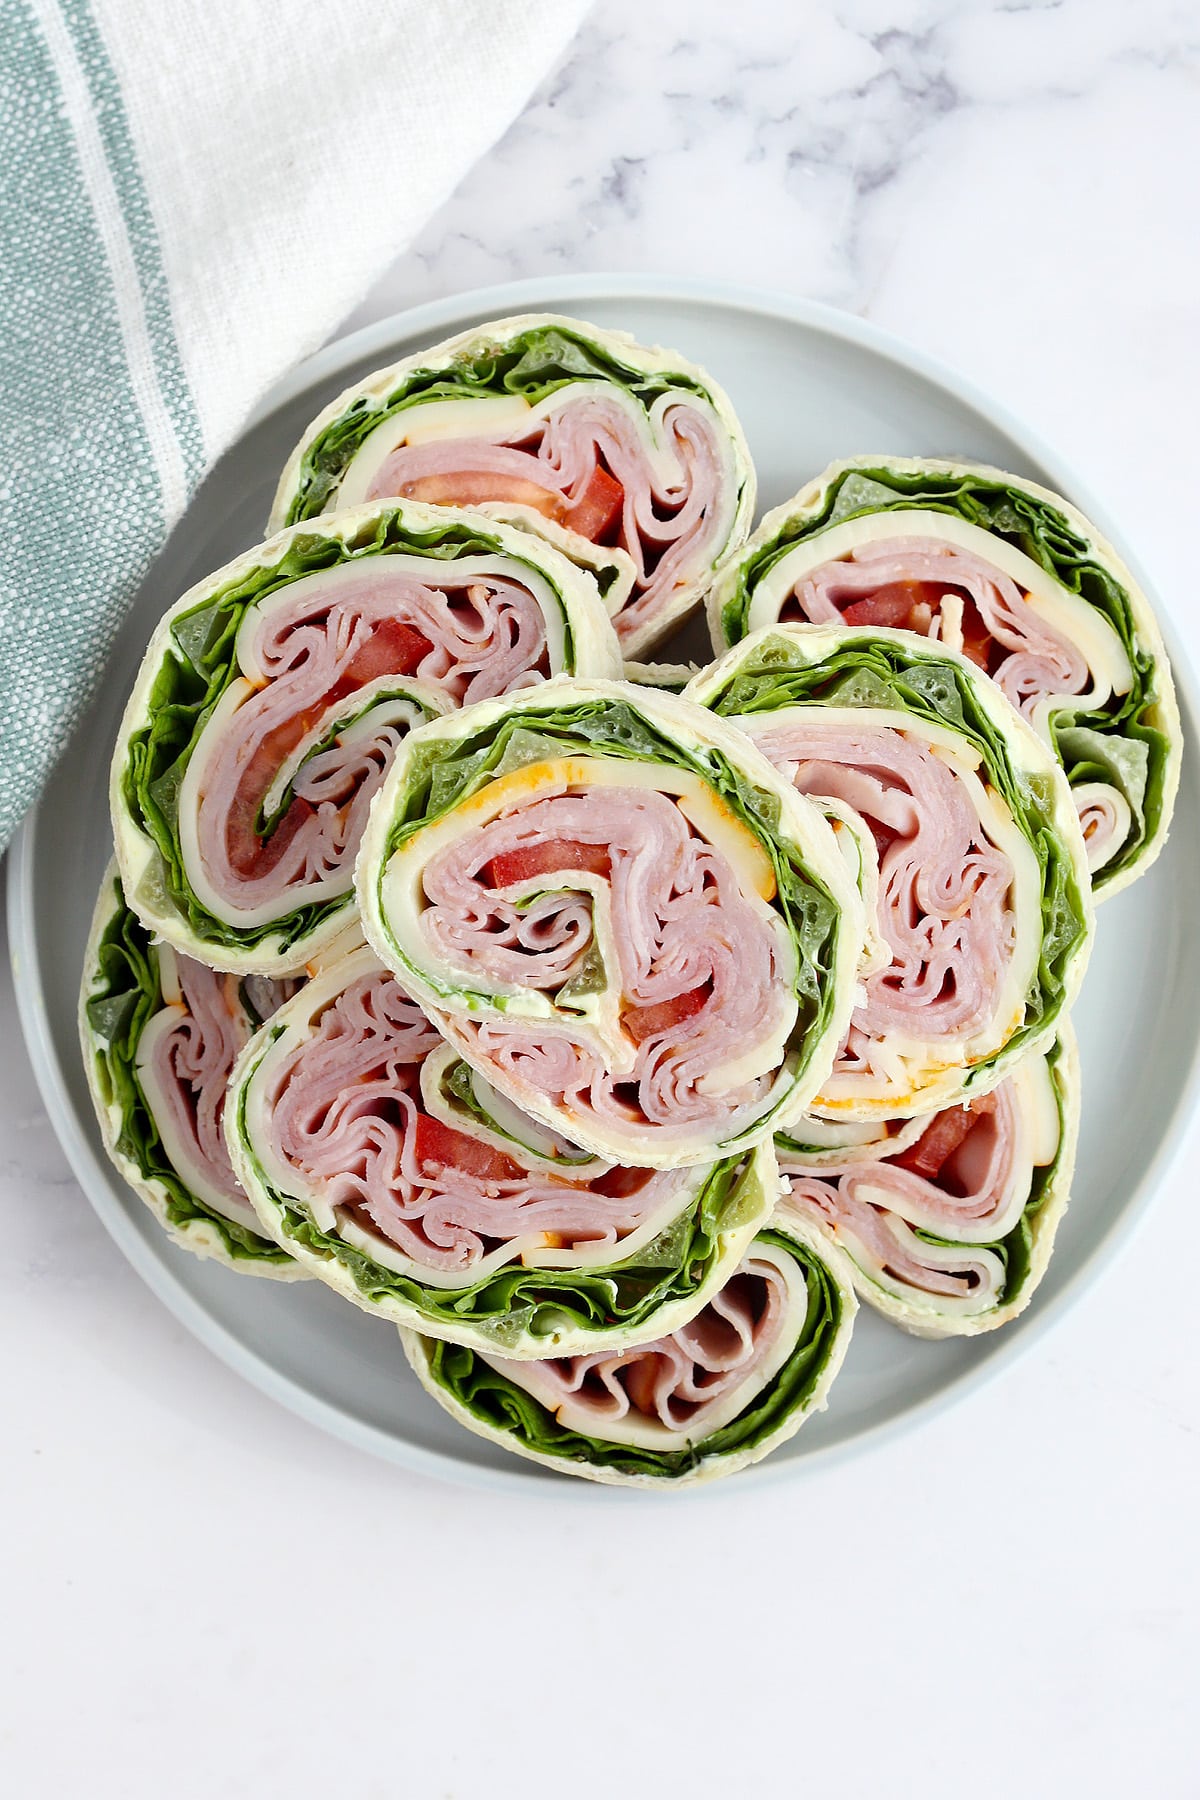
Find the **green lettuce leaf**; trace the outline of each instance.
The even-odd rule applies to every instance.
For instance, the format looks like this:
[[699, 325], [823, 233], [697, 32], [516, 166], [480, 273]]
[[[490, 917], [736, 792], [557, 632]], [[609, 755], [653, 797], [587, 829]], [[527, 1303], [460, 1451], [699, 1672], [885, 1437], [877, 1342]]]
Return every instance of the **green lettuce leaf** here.
[[522, 1445], [548, 1457], [610, 1468], [625, 1474], [672, 1479], [685, 1474], [705, 1460], [750, 1450], [780, 1429], [795, 1410], [807, 1406], [827, 1366], [841, 1326], [843, 1308], [840, 1292], [826, 1264], [806, 1246], [768, 1227], [754, 1241], [785, 1252], [803, 1267], [808, 1301], [805, 1320], [794, 1350], [774, 1378], [732, 1422], [686, 1449], [668, 1452], [622, 1445], [586, 1436], [562, 1426], [551, 1412], [513, 1380], [488, 1365], [471, 1350], [445, 1342], [428, 1344], [431, 1377], [484, 1425], [505, 1432]]

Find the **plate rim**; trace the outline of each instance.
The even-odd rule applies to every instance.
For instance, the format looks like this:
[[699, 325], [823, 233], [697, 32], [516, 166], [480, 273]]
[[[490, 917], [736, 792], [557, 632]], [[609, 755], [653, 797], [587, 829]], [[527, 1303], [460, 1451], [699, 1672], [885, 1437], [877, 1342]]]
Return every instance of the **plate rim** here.
[[[629, 1503], [626, 1490], [548, 1477], [548, 1472], [518, 1463], [493, 1467], [425, 1448], [348, 1413], [281, 1371], [213, 1316], [162, 1256], [156, 1241], [143, 1239], [75, 1115], [55, 1051], [36, 950], [34, 887], [41, 800], [18, 827], [7, 858], [7, 923], [17, 1013], [39, 1093], [58, 1142], [93, 1211], [139, 1276], [184, 1327], [229, 1368], [305, 1422], [358, 1449], [419, 1475], [482, 1489], [601, 1504]], [[377, 320], [330, 341], [279, 378], [249, 415], [225, 454], [254, 427], [309, 388], [417, 332], [445, 334], [468, 318], [553, 308], [573, 300], [644, 300], [692, 303], [780, 320], [871, 352], [942, 389], [1008, 435], [1118, 550], [1144, 588], [1157, 592], [1102, 504], [1061, 455], [1026, 420], [950, 364], [875, 323], [824, 303], [764, 287], [693, 277], [600, 272], [534, 277], [449, 294]], [[1060, 1291], [981, 1363], [964, 1368], [935, 1393], [913, 1401], [885, 1421], [798, 1458], [767, 1459], [739, 1473], [737, 1492], [811, 1476], [873, 1451], [942, 1414], [1009, 1371], [1062, 1320], [1144, 1224], [1181, 1143], [1200, 1090], [1200, 1031], [1198, 1026], [1177, 1098], [1154, 1150], [1109, 1228], [1090, 1248]], [[1169, 612], [1156, 609], [1188, 729], [1200, 715], [1200, 692]], [[726, 1491], [716, 1482], [689, 1491], [688, 1499]]]

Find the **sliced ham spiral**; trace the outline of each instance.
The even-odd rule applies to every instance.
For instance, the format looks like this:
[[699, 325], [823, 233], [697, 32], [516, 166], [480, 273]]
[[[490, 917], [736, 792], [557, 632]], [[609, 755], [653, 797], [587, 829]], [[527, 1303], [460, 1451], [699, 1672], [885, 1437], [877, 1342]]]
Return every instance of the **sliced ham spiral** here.
[[[1033, 1053], [990, 1094], [915, 1120], [889, 1122], [863, 1142], [850, 1142], [845, 1127], [815, 1127], [818, 1141], [825, 1130], [834, 1140], [828, 1149], [780, 1139], [776, 1149], [790, 1188], [783, 1210], [808, 1219], [849, 1256], [859, 1294], [898, 1323], [925, 1336], [967, 1335], [999, 1325], [1025, 1305], [1044, 1272], [1069, 1189], [1078, 1112], [1078, 1069], [1073, 1040], [1066, 1025], [1049, 1056]], [[1013, 1267], [1007, 1248], [1020, 1227], [1026, 1244]]]
[[850, 714], [829, 715], [807, 708], [790, 710], [785, 722], [765, 723], [756, 716], [742, 721], [758, 746], [801, 792], [841, 801], [867, 821], [879, 859], [878, 930], [891, 952], [891, 964], [864, 977], [864, 996], [853, 1012], [850, 1030], [821, 1096], [824, 1103], [835, 1104], [843, 1092], [856, 1091], [864, 1078], [887, 1085], [891, 1035], [899, 1028], [954, 1061], [959, 1041], [991, 1026], [1014, 952], [1013, 869], [1008, 855], [991, 840], [960, 773], [918, 738], [888, 725], [857, 725]]
[[[946, 1109], [937, 1119], [962, 1120], [969, 1126], [939, 1169], [921, 1172], [889, 1157], [862, 1155], [810, 1168], [805, 1159], [780, 1150], [781, 1166], [790, 1179], [790, 1202], [824, 1222], [837, 1242], [849, 1250], [855, 1262], [921, 1292], [970, 1302], [980, 1309], [995, 1303], [1004, 1267], [982, 1247], [1001, 1238], [1015, 1223], [1029, 1187], [1020, 1188], [1017, 1105], [1013, 1082], [1007, 1082], [972, 1109]], [[955, 1241], [953, 1251], [925, 1242], [916, 1231]]]
[[330, 402], [297, 443], [281, 476], [272, 511], [272, 528], [393, 496], [431, 506], [519, 508], [533, 530], [544, 521], [551, 541], [564, 531], [614, 557], [620, 580], [605, 588], [607, 604], [626, 657], [641, 656], [700, 605], [717, 569], [742, 545], [754, 513], [756, 482], [748, 446], [729, 399], [708, 373], [675, 350], [638, 343], [630, 336], [563, 315], [536, 313], [483, 322], [361, 378]]
[[[515, 435], [469, 437], [401, 445], [382, 460], [367, 488], [368, 497], [397, 496], [475, 504], [491, 500], [524, 504], [589, 537], [597, 530], [631, 556], [636, 573], [632, 597], [615, 619], [618, 635], [627, 640], [640, 631], [679, 587], [694, 583], [729, 535], [736, 502], [736, 481], [727, 446], [711, 411], [679, 397], [655, 413], [663, 454], [650, 460], [644, 437], [627, 408], [597, 392], [594, 384], [577, 384]], [[607, 503], [592, 501], [598, 469]]]
[[[825, 562], [808, 563], [787, 588], [782, 577], [769, 603], [761, 601], [757, 611], [772, 610], [781, 621], [900, 628], [944, 643], [978, 665], [1059, 755], [1064, 754], [1053, 725], [1059, 713], [1113, 706], [1134, 679], [1128, 656], [1106, 616], [1064, 590], [1055, 597], [1053, 579], [1030, 561], [1029, 577], [1039, 584], [1038, 593], [1025, 590], [1016, 570], [1002, 568], [987, 555], [987, 535], [980, 531], [983, 550], [917, 532], [907, 535], [898, 523], [895, 536], [879, 535], [840, 550]], [[1097, 876], [1116, 858], [1132, 834], [1142, 829], [1122, 788], [1094, 780], [1073, 785], [1073, 795], [1085, 835], [1089, 867]], [[998, 556], [1013, 554], [1011, 546], [999, 539]], [[1137, 785], [1136, 760], [1131, 777]]]
[[728, 1414], [730, 1401], [749, 1386], [776, 1349], [789, 1323], [791, 1298], [783, 1267], [752, 1250], [723, 1288], [689, 1324], [656, 1341], [615, 1354], [607, 1352], [521, 1363], [487, 1357], [486, 1361], [532, 1395], [573, 1430], [618, 1443], [653, 1427], [700, 1442], [714, 1427], [714, 1414]]
[[468, 1280], [481, 1259], [509, 1246], [512, 1253], [616, 1246], [682, 1190], [675, 1174], [591, 1167], [586, 1179], [548, 1169], [516, 1144], [471, 1137], [469, 1127], [430, 1117], [422, 1095], [421, 1065], [442, 1043], [439, 1033], [391, 975], [375, 968], [354, 978], [325, 1006], [301, 1041], [271, 1063], [265, 1085], [265, 1105], [255, 1121], [256, 1142], [300, 1190], [319, 1194], [323, 1207], [366, 1226], [420, 1267]]
[[[536, 682], [550, 673], [543, 612], [529, 589], [506, 577], [456, 580], [450, 563], [445, 581], [415, 576], [378, 557], [360, 568], [307, 577], [291, 585], [251, 614], [238, 640], [239, 660], [248, 677], [231, 706], [221, 707], [198, 742], [187, 779], [195, 801], [195, 844], [203, 885], [231, 917], [283, 912], [304, 900], [308, 888], [346, 892], [369, 806], [402, 737], [426, 716], [414, 697], [378, 701], [366, 730], [344, 732], [327, 748], [317, 749], [337, 721], [401, 678], [416, 680], [447, 704], [464, 704]], [[265, 838], [257, 834], [260, 809], [268, 813], [294, 770], [291, 798]]]
[[[254, 1030], [237, 977], [216, 973], [190, 958], [162, 949], [157, 954], [169, 960], [176, 996], [145, 1023], [139, 1040], [137, 1056], [138, 1079], [175, 1171], [189, 1191], [227, 1217], [258, 1230], [257, 1218], [234, 1174], [222, 1127], [229, 1080], [236, 1058]], [[296, 982], [257, 979], [247, 997], [261, 1021], [271, 1016], [296, 988]]]
[[[782, 1041], [795, 1014], [794, 955], [781, 922], [749, 901], [728, 858], [693, 832], [672, 799], [651, 789], [600, 786], [532, 802], [468, 832], [431, 858], [422, 875], [427, 907], [420, 916], [420, 926], [440, 965], [470, 979], [557, 991], [579, 972], [597, 940], [597, 907], [605, 920], [601, 946], [620, 1005], [617, 1045], [603, 1045], [584, 1024], [436, 1015], [452, 1041], [560, 1105], [574, 1122], [597, 1120], [659, 1134], [684, 1132], [692, 1125], [725, 1121], [731, 1130], [751, 1121], [768, 1101], [778, 1058], [754, 1053]], [[558, 843], [601, 850], [609, 867], [588, 886], [570, 872], [542, 877], [548, 891], [528, 905], [519, 891], [497, 891], [488, 871], [515, 850]], [[724, 1071], [741, 1064], [753, 1072], [730, 1081]]]
[[934, 539], [899, 538], [865, 544], [846, 555], [809, 571], [795, 584], [780, 617], [817, 623], [878, 624], [900, 627], [947, 642], [951, 648], [961, 649], [989, 673], [1014, 706], [1031, 718], [1046, 697], [1081, 694], [1091, 679], [1088, 663], [1078, 647], [1040, 616], [1015, 581], [978, 555]]
[[467, 1354], [402, 1327], [405, 1354], [427, 1392], [460, 1423], [496, 1445], [560, 1472], [601, 1482], [641, 1487], [682, 1486], [713, 1479], [758, 1461], [795, 1434], [812, 1414], [822, 1409], [846, 1352], [857, 1308], [848, 1259], [811, 1220], [781, 1206], [766, 1227], [746, 1244], [703, 1306], [642, 1344], [578, 1345], [577, 1353], [520, 1361], [489, 1344]]

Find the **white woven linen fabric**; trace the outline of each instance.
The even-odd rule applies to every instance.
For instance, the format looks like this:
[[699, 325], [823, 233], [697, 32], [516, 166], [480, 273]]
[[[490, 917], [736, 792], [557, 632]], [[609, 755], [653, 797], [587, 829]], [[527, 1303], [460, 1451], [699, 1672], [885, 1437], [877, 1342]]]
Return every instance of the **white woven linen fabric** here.
[[572, 38], [588, 0], [277, 0], [0, 0], [0, 509], [0, 849], [32, 799], [102, 668], [104, 652], [124, 609], [206, 468], [234, 438], [259, 400], [290, 366], [319, 345], [509, 123]]

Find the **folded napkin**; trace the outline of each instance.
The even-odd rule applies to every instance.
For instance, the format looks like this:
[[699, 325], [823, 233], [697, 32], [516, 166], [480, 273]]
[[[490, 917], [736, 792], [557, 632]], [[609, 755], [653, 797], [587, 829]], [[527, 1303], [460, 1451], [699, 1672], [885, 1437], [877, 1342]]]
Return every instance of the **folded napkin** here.
[[588, 0], [285, 0], [271, 7], [243, 0], [0, 0], [0, 437], [0, 542], [0, 849], [30, 803], [99, 672], [116, 623], [200, 478], [287, 367], [320, 344], [512, 118], [575, 32]]

